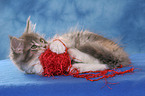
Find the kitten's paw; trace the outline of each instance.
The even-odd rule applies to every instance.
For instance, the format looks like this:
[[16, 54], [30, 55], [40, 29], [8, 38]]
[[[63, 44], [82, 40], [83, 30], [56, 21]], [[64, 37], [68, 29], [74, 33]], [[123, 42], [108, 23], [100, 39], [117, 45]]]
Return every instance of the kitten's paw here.
[[36, 64], [35, 66], [34, 64], [34, 69], [33, 69], [35, 74], [41, 75], [43, 71], [43, 69], [42, 65], [38, 64]]
[[[86, 64], [83, 64], [83, 63], [82, 64], [81, 63], [75, 64], [72, 65], [72, 67], [70, 68], [70, 71], [71, 73], [76, 73], [76, 72], [79, 72], [79, 73], [85, 72], [85, 71], [90, 71], [92, 69], [86, 70], [86, 67], [87, 67]], [[87, 65], [88, 65], [88, 64]]]
[[108, 66], [105, 64], [85, 64], [81, 63], [83, 64], [79, 63], [81, 64], [77, 63], [79, 64], [73, 64], [71, 70], [76, 69], [81, 73], [83, 72], [90, 71], [99, 71], [108, 69]]
[[23, 71], [27, 74], [36, 74], [41, 75], [43, 71], [43, 69], [42, 65], [38, 64], [34, 64], [32, 65], [28, 68], [27, 68]]
[[78, 69], [76, 70], [80, 72], [78, 73], [81, 73], [89, 70], [85, 70], [85, 68], [83, 64], [73, 64], [71, 68], [71, 72], [74, 73], [77, 71], [73, 69]]
[[64, 53], [66, 49], [64, 45], [59, 41], [55, 41], [50, 44], [50, 49], [51, 51], [56, 53], [59, 54]]

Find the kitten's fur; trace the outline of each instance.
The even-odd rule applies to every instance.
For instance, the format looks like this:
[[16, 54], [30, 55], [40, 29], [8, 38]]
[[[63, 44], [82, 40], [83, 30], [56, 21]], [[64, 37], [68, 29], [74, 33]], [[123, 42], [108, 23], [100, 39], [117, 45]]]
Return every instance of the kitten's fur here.
[[[72, 32], [59, 36], [54, 37], [51, 41], [47, 42], [43, 39], [44, 42], [40, 42], [40, 37], [42, 40], [42, 37], [38, 34], [32, 31], [32, 25], [30, 22], [30, 18], [28, 18], [26, 29], [22, 36], [18, 38], [14, 37], [10, 37], [11, 45], [11, 49], [10, 56], [13, 61], [18, 67], [21, 70], [27, 73], [34, 73], [38, 74], [43, 72], [43, 69], [40, 63], [38, 58], [39, 56], [49, 44], [50, 50], [58, 54], [65, 52], [65, 46], [59, 41], [52, 41], [55, 39], [60, 39], [69, 48], [68, 51], [74, 62], [72, 68], [77, 68], [81, 72], [93, 70], [92, 71], [98, 70], [102, 70], [110, 68], [116, 68], [116, 67], [121, 65], [122, 64], [124, 66], [128, 65], [130, 61], [127, 54], [124, 52], [123, 48], [119, 47], [117, 44], [110, 40], [94, 33], [86, 31], [82, 32]], [[32, 50], [32, 46], [35, 46], [33, 45], [37, 45], [38, 49]]]

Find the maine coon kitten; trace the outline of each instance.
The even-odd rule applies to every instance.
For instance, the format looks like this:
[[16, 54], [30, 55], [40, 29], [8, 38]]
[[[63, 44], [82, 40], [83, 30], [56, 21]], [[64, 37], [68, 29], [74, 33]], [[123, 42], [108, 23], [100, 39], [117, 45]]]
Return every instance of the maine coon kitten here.
[[61, 36], [57, 36], [52, 39], [51, 41], [47, 42], [40, 35], [36, 33], [32, 30], [32, 25], [30, 22], [30, 18], [28, 18], [27, 23], [26, 30], [21, 37], [18, 38], [14, 37], [10, 37], [11, 45], [11, 49], [10, 56], [13, 61], [18, 67], [21, 70], [27, 73], [31, 73], [40, 74], [44, 71], [40, 63], [38, 58], [40, 55], [48, 45], [50, 46], [50, 50], [58, 54], [65, 52], [65, 46], [59, 41], [52, 41], [55, 39], [59, 39], [69, 48], [68, 51], [74, 62], [72, 68], [77, 68], [81, 72], [88, 71], [92, 70], [92, 71], [108, 69], [115, 68], [118, 66], [122, 65], [124, 66], [128, 65], [130, 61], [127, 54], [124, 52], [123, 48], [119, 47], [116, 43], [104, 37], [91, 32], [85, 31], [70, 32]]

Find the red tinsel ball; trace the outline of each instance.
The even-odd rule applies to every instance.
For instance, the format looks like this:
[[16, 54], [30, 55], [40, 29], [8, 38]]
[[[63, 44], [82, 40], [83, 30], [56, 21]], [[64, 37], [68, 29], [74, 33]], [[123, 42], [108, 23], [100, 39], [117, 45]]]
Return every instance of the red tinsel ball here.
[[68, 71], [69, 66], [71, 66], [71, 60], [68, 53], [67, 54], [67, 50], [65, 53], [61, 54], [57, 54], [53, 52], [48, 48], [45, 52], [40, 55], [39, 59], [41, 64], [42, 64], [43, 68], [44, 71], [43, 71], [42, 75], [45, 76], [49, 76], [47, 77], [51, 76], [60, 75], [64, 75], [69, 72]]

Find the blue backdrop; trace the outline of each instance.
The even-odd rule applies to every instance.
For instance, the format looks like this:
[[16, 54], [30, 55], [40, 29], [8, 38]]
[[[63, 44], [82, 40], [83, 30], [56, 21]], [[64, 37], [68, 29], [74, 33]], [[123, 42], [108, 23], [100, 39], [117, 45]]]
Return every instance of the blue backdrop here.
[[89, 30], [93, 32], [101, 34], [108, 38], [110, 38], [114, 40], [118, 40], [121, 44], [121, 45], [125, 46], [125, 49], [130, 55], [138, 53], [145, 53], [145, 35], [145, 0], [0, 0], [0, 46], [1, 44], [0, 51], [0, 59], [4, 59], [8, 58], [9, 50], [9, 40], [8, 35], [16, 36], [17, 37], [19, 36], [23, 33], [28, 16], [31, 16], [31, 21], [32, 19], [33, 23], [37, 23], [36, 29], [39, 33], [43, 33], [46, 34], [46, 38], [51, 37], [56, 33], [61, 34], [66, 32], [71, 28], [85, 29]]

